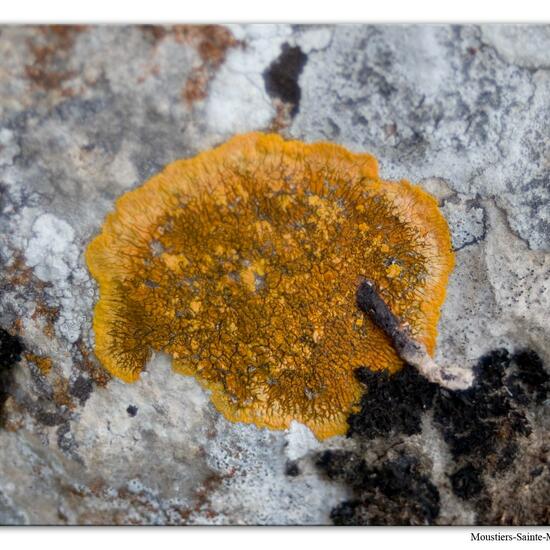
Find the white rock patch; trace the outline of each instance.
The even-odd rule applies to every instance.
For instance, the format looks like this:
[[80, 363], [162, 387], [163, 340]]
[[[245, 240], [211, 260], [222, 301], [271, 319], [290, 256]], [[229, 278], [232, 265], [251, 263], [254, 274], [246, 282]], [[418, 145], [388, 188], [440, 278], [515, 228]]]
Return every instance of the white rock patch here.
[[34, 272], [37, 277], [46, 282], [57, 283], [67, 279], [76, 264], [79, 252], [74, 242], [75, 232], [69, 224], [51, 214], [43, 214], [37, 218], [32, 228], [32, 235], [25, 251], [25, 256], [27, 265], [34, 268]]

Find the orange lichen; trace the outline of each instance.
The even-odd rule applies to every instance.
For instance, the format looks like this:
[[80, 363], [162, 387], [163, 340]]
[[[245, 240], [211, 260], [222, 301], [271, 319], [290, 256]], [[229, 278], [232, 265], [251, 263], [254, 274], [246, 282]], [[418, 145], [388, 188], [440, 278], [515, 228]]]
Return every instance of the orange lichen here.
[[36, 365], [42, 374], [46, 376], [51, 372], [53, 364], [51, 358], [45, 356], [41, 356], [30, 352], [25, 352], [24, 356], [27, 361], [31, 362]]
[[60, 307], [53, 307], [48, 305], [42, 301], [37, 301], [34, 313], [32, 315], [32, 319], [35, 320], [42, 319], [44, 323], [43, 333], [50, 339], [54, 338], [55, 332], [55, 323], [59, 316]]
[[75, 344], [75, 346], [78, 351], [76, 356], [75, 365], [81, 370], [87, 373], [92, 381], [101, 387], [105, 387], [111, 378], [110, 374], [100, 366], [98, 362], [93, 355], [88, 349], [82, 340], [83, 339], [78, 339]]
[[378, 178], [376, 159], [367, 154], [355, 154], [330, 143], [286, 142], [278, 136], [255, 133], [236, 137], [220, 147], [191, 159], [174, 162], [138, 189], [118, 198], [115, 212], [108, 215], [101, 234], [90, 244], [86, 256], [89, 269], [100, 285], [100, 299], [93, 315], [97, 355], [108, 371], [127, 382], [136, 381], [154, 349], [172, 355], [174, 370], [194, 377], [212, 392], [213, 403], [228, 419], [276, 429], [286, 429], [293, 419], [304, 423], [320, 438], [346, 433], [346, 419], [363, 391], [353, 372], [359, 366], [397, 371], [403, 364], [387, 335], [356, 307], [356, 293], [361, 276], [373, 281], [393, 313], [410, 326], [411, 334], [433, 354], [439, 313], [454, 260], [448, 228], [434, 198], [409, 182], [389, 183]]

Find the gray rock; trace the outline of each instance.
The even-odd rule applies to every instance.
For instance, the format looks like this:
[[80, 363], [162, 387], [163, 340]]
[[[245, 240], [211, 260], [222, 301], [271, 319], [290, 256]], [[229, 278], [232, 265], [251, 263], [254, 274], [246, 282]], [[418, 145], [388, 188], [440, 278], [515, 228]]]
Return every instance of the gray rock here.
[[[330, 524], [330, 510], [351, 496], [349, 486], [329, 480], [315, 465], [315, 456], [327, 449], [352, 449], [369, 457], [390, 455], [391, 438], [365, 442], [338, 437], [321, 443], [301, 424], [281, 433], [226, 421], [213, 407], [206, 392], [194, 379], [172, 374], [168, 358], [155, 354], [140, 381], [130, 385], [108, 377], [93, 355], [92, 315], [97, 292], [82, 255], [118, 196], [137, 186], [174, 159], [192, 156], [240, 132], [278, 130], [288, 137], [306, 141], [329, 140], [377, 156], [383, 178], [416, 181], [438, 198], [450, 226], [457, 261], [441, 316], [436, 361], [468, 370], [493, 348], [532, 349], [549, 365], [550, 257], [550, 31], [548, 26], [475, 25], [232, 25], [225, 28], [153, 27], [0, 27], [0, 326], [21, 337], [26, 350], [21, 361], [9, 371], [4, 400], [0, 384], [0, 523], [63, 524]], [[476, 523], [475, 506], [455, 496], [448, 480], [454, 464], [447, 445], [426, 413], [420, 432], [397, 442], [416, 456], [441, 496], [438, 523]], [[287, 45], [298, 47], [307, 58], [294, 83], [298, 98], [292, 106], [266, 90], [265, 73]], [[535, 409], [529, 411], [535, 434], [523, 439], [525, 456], [548, 456], [548, 426]], [[515, 497], [504, 489], [523, 477], [513, 469], [502, 478], [484, 480], [493, 501], [504, 507]], [[548, 484], [532, 489], [549, 495]]]

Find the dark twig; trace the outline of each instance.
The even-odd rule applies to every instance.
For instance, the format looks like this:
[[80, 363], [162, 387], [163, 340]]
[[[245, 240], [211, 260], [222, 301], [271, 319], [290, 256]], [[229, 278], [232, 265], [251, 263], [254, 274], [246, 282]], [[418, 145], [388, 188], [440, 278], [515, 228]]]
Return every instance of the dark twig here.
[[428, 352], [424, 344], [414, 339], [409, 325], [394, 315], [371, 280], [364, 278], [357, 289], [356, 298], [357, 305], [390, 338], [396, 351], [403, 361], [417, 368], [419, 372], [429, 380], [451, 389], [463, 389], [470, 386], [472, 382], [472, 375], [470, 371], [456, 369], [452, 371], [448, 368], [437, 365]]

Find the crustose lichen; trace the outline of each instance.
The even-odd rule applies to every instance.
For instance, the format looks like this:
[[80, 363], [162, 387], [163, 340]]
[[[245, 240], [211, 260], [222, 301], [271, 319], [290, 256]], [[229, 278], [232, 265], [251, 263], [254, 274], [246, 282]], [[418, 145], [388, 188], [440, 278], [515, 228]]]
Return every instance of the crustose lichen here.
[[334, 144], [286, 142], [278, 136], [255, 133], [236, 137], [220, 147], [191, 159], [176, 161], [139, 188], [118, 199], [115, 211], [108, 215], [100, 235], [90, 244], [86, 256], [89, 269], [100, 285], [100, 298], [93, 315], [97, 356], [109, 372], [128, 382], [137, 380], [153, 349], [171, 355], [175, 371], [192, 376], [212, 392], [213, 404], [229, 419], [282, 430], [294, 419], [308, 425], [319, 438], [346, 433], [346, 419], [363, 393], [353, 371], [362, 366], [394, 372], [404, 364], [387, 334], [355, 305], [357, 288], [363, 278], [370, 280], [395, 316], [407, 324], [409, 334], [432, 354], [435, 346], [436, 326], [453, 260], [448, 227], [433, 198], [409, 182], [389, 183], [378, 178], [376, 159], [367, 154], [354, 154]]

